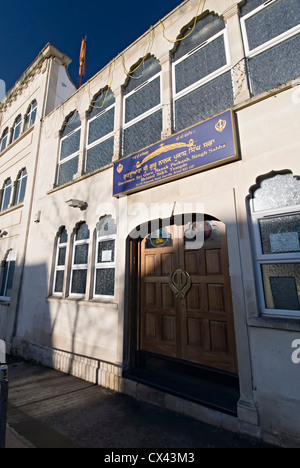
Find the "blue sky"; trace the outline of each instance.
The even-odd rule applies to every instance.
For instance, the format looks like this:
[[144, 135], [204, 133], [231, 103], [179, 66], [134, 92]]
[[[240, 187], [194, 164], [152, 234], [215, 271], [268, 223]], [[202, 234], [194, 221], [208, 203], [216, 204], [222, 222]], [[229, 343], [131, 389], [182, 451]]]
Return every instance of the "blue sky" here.
[[72, 62], [69, 68], [70, 75], [77, 86], [78, 80], [79, 56], [82, 35], [87, 34], [87, 60], [85, 81], [94, 75], [129, 45], [184, 0], [130, 0], [126, 2], [119, 0], [107, 1], [83, 0], [79, 1], [53, 0], [15, 0], [11, 2], [5, 2], [5, 13], [3, 7], [0, 18], [0, 39], [1, 53], [0, 80], [4, 80], [7, 92], [10, 89], [43, 48], [49, 42], [71, 58]]

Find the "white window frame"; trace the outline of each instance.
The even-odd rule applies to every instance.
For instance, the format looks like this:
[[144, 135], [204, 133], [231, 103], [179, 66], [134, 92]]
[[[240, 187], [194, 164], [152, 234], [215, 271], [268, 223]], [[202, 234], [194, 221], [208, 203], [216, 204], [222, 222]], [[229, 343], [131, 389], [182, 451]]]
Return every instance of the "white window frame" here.
[[[87, 131], [86, 140], [86, 150], [85, 154], [86, 154], [84, 166], [84, 172], [86, 172], [87, 160], [87, 152], [94, 147], [100, 145], [100, 144], [114, 136], [114, 130], [97, 140], [89, 144], [88, 141], [89, 135], [89, 131], [90, 123], [92, 122], [109, 111], [113, 108], [115, 109], [115, 104], [115, 103], [110, 106], [102, 111], [100, 111], [97, 115], [92, 117], [88, 119]], [[115, 118], [115, 110], [114, 111], [114, 120]]]
[[[1, 203], [0, 212], [7, 210], [10, 206], [12, 193], [12, 182], [10, 178], [6, 180], [3, 186], [3, 189]], [[6, 191], [10, 188], [10, 195], [7, 207], [5, 208], [3, 208], [3, 206], [5, 199], [5, 195]], [[9, 181], [9, 185], [8, 183]]]
[[[162, 73], [161, 69], [158, 73], [150, 78], [142, 84], [138, 86], [127, 94], [123, 94], [123, 133], [129, 128], [139, 122], [145, 119], [151, 115], [162, 109]], [[126, 100], [133, 95], [159, 77], [160, 83], [160, 103], [155, 106], [126, 123], [125, 124], [126, 116]], [[122, 143], [122, 154], [124, 154], [124, 143]], [[133, 79], [135, 78], [130, 78]]]
[[[96, 299], [113, 300], [115, 296], [115, 291], [116, 277], [114, 277], [114, 295], [100, 295], [95, 293], [96, 287], [96, 280], [97, 270], [104, 269], [114, 269], [115, 274], [116, 276], [116, 240], [117, 234], [109, 234], [106, 236], [100, 236], [97, 229], [96, 238], [95, 261], [94, 271], [93, 292], [93, 297]], [[99, 246], [100, 242], [111, 241], [114, 240], [114, 262], [98, 262], [98, 256]]]
[[[202, 43], [197, 46], [186, 54], [177, 60], [172, 62], [172, 81], [173, 103], [173, 110], [174, 128], [176, 128], [175, 115], [176, 117], [175, 109], [176, 101], [195, 90], [201, 87], [209, 82], [231, 70], [232, 67], [227, 26], [225, 25], [224, 29]], [[224, 36], [224, 42], [226, 58], [227, 64], [218, 69], [184, 89], [176, 93], [176, 66], [181, 62], [185, 60], [195, 53], [220, 37], [220, 36]]]
[[[16, 259], [14, 250], [10, 250], [5, 261], [5, 266], [2, 267], [5, 269], [5, 267], [8, 263], [7, 269], [5, 274], [4, 272], [3, 275], [1, 279], [1, 292], [4, 284], [4, 292], [7, 292], [7, 284], [9, 276], [11, 263], [14, 262], [15, 264]], [[0, 301], [10, 301], [10, 296], [4, 295], [5, 296], [0, 296]]]
[[[35, 122], [37, 110], [37, 101], [35, 100], [33, 100], [30, 105], [28, 109], [25, 117], [24, 126], [24, 130], [27, 130], [33, 126]], [[34, 113], [34, 119], [32, 122], [32, 116]]]
[[[70, 275], [69, 290], [69, 296], [72, 297], [77, 297], [84, 298], [86, 294], [86, 291], [84, 294], [80, 293], [73, 293], [72, 290], [72, 286], [73, 274], [75, 270], [86, 270], [88, 274], [88, 258], [87, 259], [87, 263], [85, 264], [74, 264], [76, 246], [81, 245], [87, 244], [88, 246], [88, 255], [89, 257], [89, 248], [90, 240], [89, 238], [85, 239], [76, 240], [78, 229], [80, 229], [81, 225], [86, 224], [87, 223], [81, 223], [76, 229], [75, 233], [74, 234], [72, 250], [72, 258]], [[87, 279], [86, 281], [86, 286], [85, 291], [87, 287]]]
[[[77, 132], [81, 132], [81, 124], [80, 122], [80, 126], [65, 136], [60, 139], [59, 156], [58, 167], [56, 181], [56, 185], [58, 185], [59, 177], [60, 173], [60, 169], [63, 164], [73, 159], [78, 156], [78, 163], [79, 161], [80, 144], [78, 149], [79, 150], [73, 153], [61, 160], [61, 151], [63, 142], [68, 138], [69, 138]], [[75, 180], [76, 176], [74, 173], [72, 181], [73, 180]]]
[[290, 253], [264, 254], [262, 245], [259, 221], [263, 219], [269, 219], [286, 215], [300, 215], [300, 205], [293, 206], [277, 209], [272, 209], [261, 211], [254, 211], [254, 201], [253, 198], [250, 202], [253, 237], [255, 249], [255, 267], [257, 288], [261, 313], [265, 316], [272, 316], [284, 318], [300, 318], [300, 311], [287, 310], [283, 309], [270, 309], [266, 307], [264, 286], [263, 281], [263, 276], [261, 266], [265, 264], [277, 264], [300, 263], [300, 252]]
[[268, 0], [262, 5], [253, 10], [246, 15], [241, 18], [241, 25], [242, 33], [244, 44], [246, 57], [251, 58], [261, 53], [294, 36], [300, 32], [300, 25], [296, 26], [281, 34], [259, 46], [252, 50], [250, 50], [246, 25], [246, 20], [263, 10], [272, 4], [279, 0]]
[[[9, 136], [9, 131], [8, 127], [6, 128], [5, 128], [2, 134], [1, 140], [0, 143], [0, 152], [4, 151], [7, 148]], [[3, 142], [5, 142], [4, 146], [3, 143]]]
[[24, 199], [20, 201], [19, 197], [20, 199], [21, 188], [24, 183], [24, 179], [26, 179], [26, 182], [25, 182], [27, 185], [27, 180], [28, 174], [26, 169], [24, 168], [19, 175], [16, 182], [16, 191], [14, 195], [14, 202], [13, 200], [14, 205], [17, 205], [23, 202], [25, 197], [26, 187], [25, 185]]
[[[18, 115], [14, 122], [14, 123], [11, 136], [11, 143], [12, 143], [17, 140], [20, 136], [21, 135], [22, 121], [22, 116], [20, 115]], [[17, 131], [15, 130], [20, 129], [18, 135], [16, 136]], [[18, 119], [20, 119], [19, 121], [18, 123]]]
[[[52, 295], [62, 297], [64, 291], [60, 292], [56, 292], [55, 289], [56, 280], [57, 272], [60, 271], [64, 271], [64, 280], [67, 269], [66, 268], [67, 256], [68, 236], [68, 234], [65, 228], [57, 235], [56, 242], [56, 251], [55, 258], [54, 271], [52, 289]], [[65, 261], [64, 265], [58, 265], [59, 252], [61, 248], [65, 248], [66, 250], [66, 254]], [[58, 242], [60, 241], [60, 237], [62, 233], [65, 230], [67, 234], [67, 241], [62, 243]]]

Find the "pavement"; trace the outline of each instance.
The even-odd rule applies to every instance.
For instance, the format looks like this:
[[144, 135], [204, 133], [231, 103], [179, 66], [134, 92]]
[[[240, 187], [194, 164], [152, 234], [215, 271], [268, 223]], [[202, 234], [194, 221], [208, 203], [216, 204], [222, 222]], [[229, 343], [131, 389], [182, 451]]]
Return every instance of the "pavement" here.
[[7, 421], [6, 448], [89, 448], [116, 449], [148, 449], [152, 448], [167, 449], [228, 448], [272, 448], [270, 446], [250, 437], [244, 436], [206, 424], [186, 416], [139, 401], [129, 396], [117, 393], [52, 369], [16, 358], [10, 358], [8, 362], [9, 387]]

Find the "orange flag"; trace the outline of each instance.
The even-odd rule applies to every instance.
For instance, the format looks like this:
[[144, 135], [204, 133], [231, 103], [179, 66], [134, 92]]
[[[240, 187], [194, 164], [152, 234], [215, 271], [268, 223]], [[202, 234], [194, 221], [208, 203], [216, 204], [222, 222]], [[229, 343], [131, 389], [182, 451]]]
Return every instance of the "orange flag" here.
[[86, 75], [85, 74], [86, 68], [86, 37], [82, 39], [80, 52], [79, 63], [79, 87], [81, 86], [82, 80], [82, 76]]

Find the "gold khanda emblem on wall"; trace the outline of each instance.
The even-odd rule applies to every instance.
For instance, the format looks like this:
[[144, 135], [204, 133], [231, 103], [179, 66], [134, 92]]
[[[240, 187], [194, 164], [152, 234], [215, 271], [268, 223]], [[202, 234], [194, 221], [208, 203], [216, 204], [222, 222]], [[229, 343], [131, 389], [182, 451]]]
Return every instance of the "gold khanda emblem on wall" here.
[[173, 273], [172, 272], [169, 278], [169, 285], [176, 298], [180, 299], [184, 299], [187, 293], [190, 289], [192, 284], [190, 276], [188, 273], [180, 269], [176, 269]]
[[120, 163], [117, 168], [118, 173], [120, 174], [122, 172], [123, 168], [124, 168], [122, 164]]
[[215, 128], [218, 132], [222, 133], [226, 127], [227, 123], [227, 121], [225, 120], [220, 119], [217, 123], [216, 122]]

